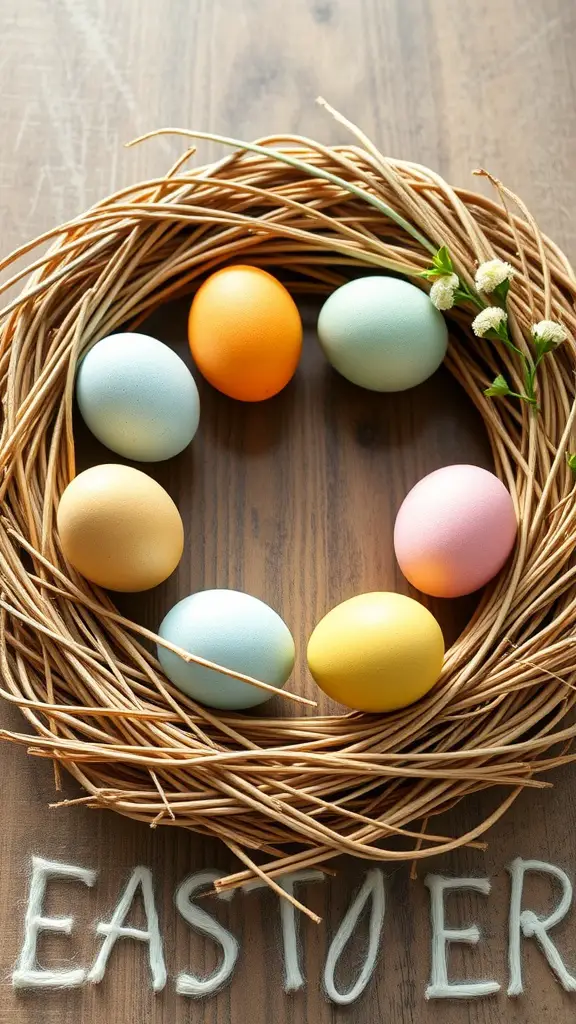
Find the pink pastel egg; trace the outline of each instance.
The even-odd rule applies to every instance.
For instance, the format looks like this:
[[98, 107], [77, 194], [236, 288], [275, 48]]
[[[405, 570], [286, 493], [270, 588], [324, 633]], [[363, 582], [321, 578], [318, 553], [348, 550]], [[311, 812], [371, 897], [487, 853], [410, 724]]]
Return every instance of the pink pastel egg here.
[[412, 585], [426, 594], [447, 598], [460, 596], [474, 592], [491, 580], [505, 564], [513, 548], [517, 532], [517, 523], [512, 498], [503, 483], [492, 473], [474, 465], [452, 465], [438, 470], [421, 479], [407, 495], [397, 515], [394, 533], [394, 543], [397, 560], [404, 575]]

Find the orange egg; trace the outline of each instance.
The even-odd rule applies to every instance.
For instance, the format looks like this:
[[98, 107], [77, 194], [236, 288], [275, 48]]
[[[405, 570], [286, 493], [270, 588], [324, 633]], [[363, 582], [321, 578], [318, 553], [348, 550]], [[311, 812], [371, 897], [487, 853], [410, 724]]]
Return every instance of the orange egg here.
[[302, 325], [297, 307], [286, 288], [273, 276], [256, 267], [237, 265], [218, 270], [204, 282], [194, 298], [190, 311], [188, 328], [190, 348], [198, 369], [213, 386], [230, 397], [245, 401], [261, 401], [278, 393], [292, 378], [300, 358], [302, 343]]

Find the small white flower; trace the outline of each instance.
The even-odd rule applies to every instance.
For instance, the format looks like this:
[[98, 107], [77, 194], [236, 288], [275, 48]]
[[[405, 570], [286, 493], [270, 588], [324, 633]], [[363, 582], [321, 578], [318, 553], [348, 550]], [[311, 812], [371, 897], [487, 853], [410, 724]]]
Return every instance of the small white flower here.
[[532, 325], [531, 331], [535, 340], [547, 343], [556, 346], [567, 340], [568, 334], [566, 328], [560, 323], [550, 320], [543, 320], [538, 323]]
[[492, 259], [481, 264], [476, 271], [475, 280], [477, 290], [486, 294], [491, 294], [503, 282], [511, 279], [515, 272], [513, 267], [507, 262], [497, 259]]
[[507, 322], [507, 315], [505, 311], [498, 307], [488, 307], [480, 312], [472, 322], [472, 328], [476, 336], [483, 338], [491, 330], [497, 331], [501, 326]]
[[446, 310], [453, 307], [455, 299], [455, 294], [459, 286], [459, 279], [457, 275], [453, 273], [452, 274], [444, 275], [436, 280], [432, 286], [430, 292], [430, 298], [434, 306], [440, 310]]

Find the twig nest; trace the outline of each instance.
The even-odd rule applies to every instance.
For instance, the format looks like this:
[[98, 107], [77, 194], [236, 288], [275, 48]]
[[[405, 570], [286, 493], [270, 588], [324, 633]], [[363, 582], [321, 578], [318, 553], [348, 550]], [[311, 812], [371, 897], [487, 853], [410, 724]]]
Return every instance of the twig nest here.
[[[576, 608], [571, 537], [576, 529], [574, 403], [576, 277], [563, 253], [541, 233], [520, 200], [494, 181], [506, 204], [451, 187], [432, 170], [385, 157], [351, 124], [338, 115], [359, 142], [331, 148], [295, 137], [274, 138], [272, 146], [221, 139], [230, 149], [222, 161], [184, 171], [180, 159], [163, 180], [136, 184], [40, 238], [23, 291], [0, 313], [3, 423], [0, 447], [3, 511], [0, 523], [2, 692], [22, 709], [29, 727], [12, 738], [67, 767], [86, 793], [85, 801], [147, 822], [183, 826], [223, 840], [239, 859], [240, 871], [218, 884], [220, 889], [242, 884], [262, 872], [270, 878], [348, 853], [384, 862], [428, 857], [477, 840], [528, 786], [540, 785], [540, 773], [567, 760], [574, 735]], [[457, 325], [445, 361], [478, 409], [490, 439], [496, 475], [505, 483], [519, 516], [520, 538], [507, 568], [493, 580], [470, 624], [447, 653], [441, 675], [419, 703], [376, 718], [373, 714], [255, 716], [206, 709], [172, 683], [149, 647], [160, 638], [122, 616], [88, 579], [105, 586], [121, 585], [122, 546], [137, 542], [157, 548], [146, 496], [140, 523], [117, 509], [115, 543], [97, 565], [82, 565], [82, 532], [89, 526], [72, 499], [87, 477], [76, 477], [72, 416], [77, 364], [92, 345], [116, 331], [135, 329], [162, 301], [193, 292], [198, 281], [230, 261], [255, 264], [254, 280], [270, 268], [291, 285], [326, 295], [345, 283], [351, 271], [410, 276], [426, 290], [445, 277], [454, 302], [447, 312]], [[404, 387], [426, 377], [444, 357], [447, 329], [425, 292], [399, 280], [384, 285], [404, 311], [405, 348], [381, 365], [373, 358], [376, 314], [362, 327], [362, 376], [344, 359], [338, 368], [368, 388]], [[469, 794], [493, 785], [495, 810], [468, 832], [444, 836], [433, 817]], [[214, 383], [238, 397], [256, 401], [284, 385], [297, 362], [300, 324], [292, 313], [290, 342], [258, 393], [235, 392], [242, 371]], [[182, 523], [167, 494], [154, 492], [173, 528], [172, 539], [156, 577], [165, 576], [181, 554]], [[514, 269], [487, 298], [474, 287], [475, 270], [496, 258]], [[325, 345], [346, 351], [352, 309], [333, 322], [327, 307], [322, 330]], [[98, 502], [105, 522], [124, 486], [121, 481]], [[35, 250], [29, 244], [3, 261], [3, 270]], [[215, 306], [219, 346], [231, 342]], [[437, 674], [441, 639], [436, 644], [427, 681]], [[4, 291], [28, 275], [19, 270], [2, 285]], [[421, 328], [410, 330], [418, 301]], [[134, 590], [158, 580], [137, 579]], [[207, 375], [210, 350], [204, 338]]]

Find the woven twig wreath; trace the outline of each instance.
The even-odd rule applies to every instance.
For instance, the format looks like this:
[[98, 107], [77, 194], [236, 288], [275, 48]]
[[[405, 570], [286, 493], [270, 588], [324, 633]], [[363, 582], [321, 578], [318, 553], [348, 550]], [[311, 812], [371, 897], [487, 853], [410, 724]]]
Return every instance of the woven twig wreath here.
[[[380, 862], [422, 858], [473, 842], [504, 813], [524, 786], [540, 786], [539, 773], [566, 760], [576, 728], [567, 717], [576, 699], [573, 533], [576, 521], [573, 473], [566, 460], [574, 411], [576, 278], [565, 255], [539, 229], [521, 203], [495, 181], [502, 203], [450, 186], [426, 167], [385, 158], [350, 124], [360, 144], [331, 148], [294, 136], [267, 138], [252, 146], [225, 139], [233, 154], [209, 166], [185, 171], [190, 148], [166, 177], [122, 190], [76, 219], [46, 234], [4, 260], [2, 269], [40, 248], [37, 260], [5, 282], [4, 290], [26, 277], [25, 289], [1, 313], [2, 472], [0, 653], [3, 697], [21, 708], [34, 732], [10, 737], [67, 768], [89, 794], [82, 801], [151, 823], [183, 826], [222, 839], [243, 863], [241, 871], [218, 884], [230, 888], [258, 874], [273, 881], [283, 872], [326, 862], [341, 852]], [[446, 362], [480, 412], [490, 439], [496, 471], [511, 492], [521, 526], [513, 561], [485, 594], [474, 617], [447, 655], [441, 681], [423, 701], [394, 714], [267, 718], [215, 713], [188, 700], [168, 682], [141, 639], [157, 638], [119, 614], [107, 596], [73, 572], [62, 556], [54, 526], [59, 497], [75, 472], [72, 409], [75, 366], [82, 351], [122, 325], [136, 325], [165, 300], [189, 293], [197, 277], [233, 258], [298, 274], [308, 290], [328, 291], [343, 281], [341, 268], [367, 266], [416, 275], [431, 265], [431, 253], [446, 245], [463, 287], [473, 290], [477, 264], [499, 256], [516, 270], [507, 304], [510, 335], [521, 352], [532, 351], [531, 325], [546, 318], [563, 324], [570, 337], [540, 365], [537, 388], [539, 409], [510, 397], [487, 399], [483, 391], [502, 373], [513, 391], [523, 391], [521, 359], [503, 345], [475, 337], [469, 326], [475, 311], [464, 302], [450, 311], [457, 326]], [[468, 794], [495, 784], [505, 789], [497, 810], [471, 832], [451, 838], [436, 834], [426, 823]]]

